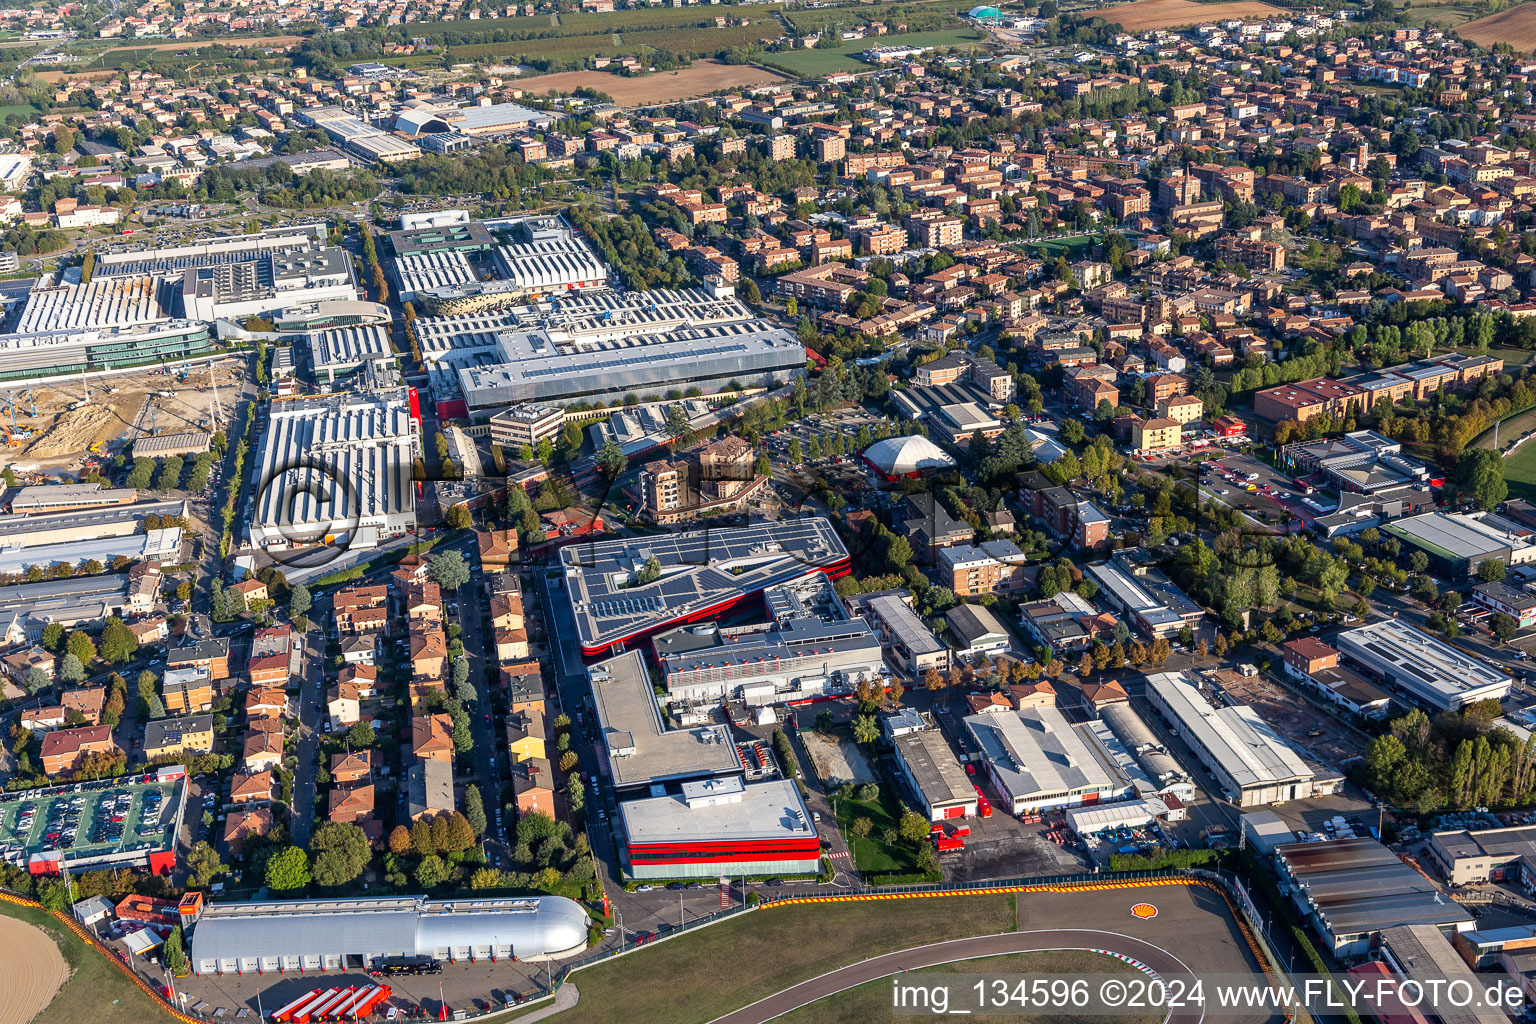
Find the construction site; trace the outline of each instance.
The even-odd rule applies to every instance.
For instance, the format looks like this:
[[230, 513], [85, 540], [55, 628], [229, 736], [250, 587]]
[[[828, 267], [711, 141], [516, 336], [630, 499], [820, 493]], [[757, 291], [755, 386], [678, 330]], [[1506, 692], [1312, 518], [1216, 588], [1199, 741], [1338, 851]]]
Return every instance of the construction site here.
[[126, 450], [140, 437], [225, 429], [244, 379], [244, 361], [234, 358], [223, 362], [114, 375], [106, 378], [55, 378], [49, 382], [0, 392], [0, 435], [5, 441], [4, 462], [17, 472], [35, 472], [84, 470], [88, 462]]

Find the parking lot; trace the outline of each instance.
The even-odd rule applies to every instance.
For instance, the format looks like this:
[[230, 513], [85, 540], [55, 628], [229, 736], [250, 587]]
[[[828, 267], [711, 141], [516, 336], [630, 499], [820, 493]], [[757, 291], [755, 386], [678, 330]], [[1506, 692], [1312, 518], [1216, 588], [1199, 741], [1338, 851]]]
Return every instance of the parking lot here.
[[108, 782], [94, 784], [76, 793], [73, 788], [36, 797], [25, 793], [9, 794], [0, 799], [0, 854], [11, 860], [38, 852], [69, 850], [71, 859], [127, 850], [164, 848], [172, 839], [169, 833], [176, 823], [178, 782], [141, 785]]

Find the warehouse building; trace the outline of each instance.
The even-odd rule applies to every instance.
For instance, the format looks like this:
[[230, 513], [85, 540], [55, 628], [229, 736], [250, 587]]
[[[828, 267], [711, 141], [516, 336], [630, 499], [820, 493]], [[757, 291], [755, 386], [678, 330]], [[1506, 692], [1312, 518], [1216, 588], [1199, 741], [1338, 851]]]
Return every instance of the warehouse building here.
[[[1490, 979], [1474, 971], [1456, 948], [1465, 944], [1468, 931], [1457, 926], [1448, 928], [1435, 923], [1406, 924], [1384, 928], [1380, 933], [1380, 955], [1386, 966], [1400, 977], [1421, 986], [1420, 992], [1445, 991], [1478, 992], [1484, 990]], [[1455, 1005], [1457, 1000], [1440, 998], [1432, 1010], [1432, 1018], [1442, 1024], [1507, 1024], [1510, 1015], [1495, 1007], [1480, 1007], [1474, 1002], [1470, 1005]], [[1513, 950], [1503, 964], [1517, 980], [1523, 972], [1527, 998], [1530, 990], [1529, 959]], [[1425, 1016], [1428, 1005], [1397, 1013], [1375, 1013], [1376, 1019], [1383, 1024], [1399, 1024], [1406, 1019]], [[1410, 993], [1399, 990], [1405, 1003], [1411, 998]]]
[[134, 561], [156, 560], [170, 564], [180, 563], [184, 531], [179, 527], [149, 530], [139, 534], [100, 537], [57, 544], [22, 547], [0, 547], [0, 573], [21, 574], [29, 567], [35, 566], [47, 571], [60, 564], [76, 566], [85, 561], [94, 561], [109, 567], [117, 557], [124, 557]]
[[772, 622], [724, 629], [715, 623], [689, 625], [655, 636], [654, 644], [665, 687], [670, 697], [692, 705], [731, 699], [755, 706], [853, 693], [862, 681], [881, 691], [885, 687], [883, 653], [879, 640], [862, 619], [849, 618], [827, 577], [820, 574], [764, 590], [764, 597]]
[[1386, 619], [1339, 633], [1333, 642], [1343, 655], [1366, 672], [1433, 712], [1455, 710], [1484, 699], [1501, 700], [1509, 694], [1512, 678], [1498, 668], [1445, 643], [1399, 619]]
[[681, 784], [678, 793], [624, 801], [618, 806], [626, 838], [626, 873], [636, 879], [717, 879], [723, 876], [786, 876], [818, 874], [820, 865], [821, 843], [796, 784], [786, 779], [749, 783], [738, 777], [701, 779]]
[[902, 775], [930, 822], [976, 816], [978, 803], [978, 794], [944, 737], [934, 726], [930, 716], [926, 728], [900, 733], [892, 741], [896, 760]]
[[965, 729], [982, 756], [986, 774], [999, 795], [1008, 801], [1010, 814], [1037, 813], [1056, 808], [1073, 807], [1120, 799], [1130, 794], [1130, 782], [1096, 746], [1093, 736], [1072, 726], [1056, 707], [1044, 706], [1017, 711], [1002, 707], [964, 718]]
[[1433, 833], [1428, 848], [1432, 860], [1436, 862], [1452, 885], [1461, 885], [1522, 879], [1529, 889], [1536, 881], [1536, 828], [1525, 826], [1475, 830], [1459, 830]]
[[[814, 517], [760, 523], [728, 530], [693, 530], [672, 534], [594, 541], [559, 551], [564, 585], [572, 608], [583, 657], [592, 658], [674, 627], [716, 616], [773, 587], [819, 573], [834, 578], [847, 574], [851, 558], [828, 519]], [[635, 573], [653, 556], [663, 569], [660, 579], [644, 584], [634, 582]]]
[[1536, 540], [1527, 529], [1500, 516], [1485, 512], [1455, 513], [1433, 511], [1384, 523], [1381, 530], [1428, 554], [1432, 566], [1437, 572], [1452, 578], [1464, 578], [1472, 574], [1483, 561], [1496, 558], [1511, 567], [1536, 561]]
[[1100, 719], [1137, 762], [1158, 793], [1172, 795], [1185, 803], [1194, 802], [1197, 789], [1185, 768], [1166, 748], [1141, 718], [1129, 701], [1105, 704], [1097, 709]]
[[1245, 807], [1309, 798], [1314, 794], [1314, 772], [1256, 711], [1246, 705], [1216, 707], [1182, 671], [1148, 674], [1146, 694], [1150, 703], [1181, 736], [1219, 783], [1224, 797], [1238, 806]]
[[168, 458], [174, 456], [194, 456], [210, 450], [213, 436], [207, 432], [186, 432], [180, 433], [141, 436], [134, 441], [132, 452], [133, 457]]
[[402, 302], [420, 302], [429, 294], [451, 294], [462, 287], [480, 280], [465, 254], [457, 251], [430, 251], [395, 255], [393, 262], [398, 294]]
[[331, 543], [339, 538], [351, 548], [368, 548], [413, 528], [416, 521], [412, 463], [421, 451], [417, 422], [413, 421], [404, 391], [341, 395], [274, 403], [256, 451], [257, 482], [249, 528], [251, 544], [269, 550]]
[[1307, 919], [1334, 957], [1350, 957], [1365, 954], [1384, 930], [1407, 925], [1430, 925], [1445, 933], [1469, 930], [1476, 921], [1470, 913], [1444, 895], [1435, 884], [1374, 839], [1358, 838], [1279, 846], [1275, 853], [1283, 882], [1282, 891], [1288, 890], [1300, 914]]
[[340, 150], [369, 164], [388, 164], [421, 158], [422, 152], [417, 147], [383, 130], [365, 123], [343, 108], [335, 106], [321, 106], [296, 112], [295, 118], [300, 124], [321, 129]]
[[701, 289], [617, 293], [604, 291], [562, 297], [521, 312], [516, 328], [498, 333], [490, 357], [459, 369], [455, 380], [442, 382], [438, 402], [462, 402], [462, 414], [483, 419], [499, 409], [529, 401], [566, 405], [579, 401], [617, 402], [632, 394], [642, 398], [695, 386], [710, 394], [732, 383], [744, 388], [781, 384], [804, 374], [805, 349], [793, 333], [757, 316], [733, 297], [716, 298]]
[[443, 961], [507, 959], [533, 960], [571, 956], [586, 949], [589, 918], [578, 902], [562, 897], [430, 900], [422, 896], [269, 901], [206, 905], [191, 931], [189, 951], [193, 972], [199, 975], [294, 971], [359, 971], [388, 956], [428, 956]]
[[359, 325], [316, 332], [310, 338], [311, 365], [318, 384], [334, 384], [338, 378], [352, 373], [368, 363], [393, 364], [395, 357], [387, 325]]

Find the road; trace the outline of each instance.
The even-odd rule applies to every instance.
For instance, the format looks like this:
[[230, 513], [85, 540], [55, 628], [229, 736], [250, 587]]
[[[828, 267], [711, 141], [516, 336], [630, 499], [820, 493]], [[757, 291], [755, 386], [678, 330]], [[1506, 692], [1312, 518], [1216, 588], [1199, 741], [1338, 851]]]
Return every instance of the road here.
[[[919, 946], [879, 956], [830, 972], [788, 988], [715, 1020], [714, 1024], [761, 1024], [829, 995], [903, 972], [967, 960], [1010, 954], [1068, 949], [1095, 949], [1118, 953], [1144, 964], [1165, 980], [1194, 973], [1183, 961], [1165, 949], [1144, 940], [1114, 932], [1085, 929], [1054, 929], [993, 934]], [[1198, 1011], [1169, 1015], [1166, 1024], [1197, 1024], [1203, 1015]]]
[[[292, 819], [291, 834], [294, 844], [307, 846], [315, 819], [317, 759], [319, 740], [326, 714], [326, 693], [324, 667], [324, 637], [313, 628], [302, 636], [304, 645], [299, 676], [300, 682], [298, 701], [299, 726], [298, 763], [294, 778], [291, 807]], [[310, 612], [311, 621], [326, 621], [330, 613], [330, 594], [315, 599]]]
[[463, 552], [470, 567], [470, 580], [456, 592], [464, 655], [469, 661], [471, 679], [480, 697], [467, 708], [474, 745], [475, 774], [489, 821], [483, 844], [489, 865], [499, 868], [511, 867], [510, 851], [506, 836], [496, 831], [495, 821], [500, 802], [501, 785], [498, 726], [501, 722], [494, 711], [495, 659], [487, 656], [484, 616], [488, 601], [481, 599], [483, 580], [473, 533], [455, 547]]

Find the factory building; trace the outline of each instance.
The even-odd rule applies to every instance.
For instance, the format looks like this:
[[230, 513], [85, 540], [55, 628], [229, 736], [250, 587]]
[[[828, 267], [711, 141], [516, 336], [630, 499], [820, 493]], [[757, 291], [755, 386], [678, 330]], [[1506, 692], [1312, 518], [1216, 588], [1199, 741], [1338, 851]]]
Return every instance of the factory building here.
[[318, 383], [334, 384], [338, 377], [349, 375], [368, 363], [394, 364], [395, 355], [390, 339], [389, 328], [385, 325], [359, 325], [315, 332], [310, 338], [311, 364]]
[[1512, 678], [1503, 671], [1398, 619], [1386, 619], [1339, 633], [1333, 641], [1340, 653], [1368, 674], [1433, 712], [1456, 710], [1485, 699], [1501, 700], [1509, 694]]
[[172, 517], [186, 516], [188, 512], [187, 502], [181, 500], [123, 503], [97, 509], [74, 509], [67, 511], [0, 517], [0, 548], [18, 549], [71, 544], [111, 537], [127, 537], [144, 532], [142, 525], [147, 516]]
[[1216, 707], [1183, 672], [1167, 672], [1148, 675], [1146, 694], [1150, 704], [1173, 727], [1217, 780], [1225, 798], [1242, 808], [1306, 798], [1314, 795], [1314, 773], [1260, 715], [1247, 705]]
[[1077, 729], [1053, 706], [1041, 706], [1017, 711], [1001, 706], [964, 718], [963, 724], [982, 757], [987, 777], [1014, 815], [1117, 800], [1131, 793], [1130, 781], [1098, 747], [1092, 733]]
[[269, 901], [206, 905], [191, 931], [189, 951], [193, 972], [199, 975], [305, 971], [359, 971], [388, 956], [427, 956], [446, 961], [506, 959], [534, 960], [569, 956], [586, 949], [589, 918], [578, 902], [562, 897], [430, 900], [421, 896]]
[[177, 280], [188, 270], [250, 260], [262, 254], [309, 249], [324, 243], [327, 237], [327, 225], [321, 222], [266, 229], [258, 233], [221, 236], [187, 245], [104, 253], [97, 256], [93, 278], [151, 275]]
[[1122, 549], [1104, 563], [1085, 566], [1085, 572], [1100, 586], [1100, 599], [1125, 617], [1129, 625], [1152, 638], [1173, 636], [1186, 627], [1197, 628], [1204, 612], [1157, 568], [1141, 563]]
[[[393, 232], [390, 237], [394, 251], [394, 269], [401, 299], [416, 303], [424, 314], [457, 316], [534, 302], [575, 291], [605, 286], [608, 278], [608, 268], [585, 240], [560, 218], [545, 215], [489, 221], [469, 221], [430, 225]], [[492, 226], [509, 241], [499, 244], [491, 234]]]
[[1128, 701], [1104, 704], [1098, 711], [1099, 716], [1123, 747], [1135, 758], [1141, 769], [1152, 782], [1158, 795], [1171, 794], [1186, 803], [1194, 802], [1196, 795], [1196, 788], [1189, 774], [1146, 724]]
[[1497, 559], [1509, 566], [1522, 565], [1536, 561], [1536, 542], [1528, 529], [1508, 519], [1488, 512], [1458, 513], [1432, 511], [1383, 523], [1381, 530], [1426, 553], [1434, 570], [1451, 578], [1467, 578], [1486, 560]]
[[565, 405], [580, 401], [621, 401], [630, 394], [643, 398], [694, 385], [709, 394], [733, 382], [742, 387], [760, 387], [783, 383], [804, 373], [805, 349], [794, 334], [759, 318], [734, 297], [715, 298], [701, 290], [658, 290], [640, 293], [599, 292], [556, 299], [548, 306], [529, 310], [515, 329], [497, 334], [491, 357], [457, 370], [457, 393], [439, 395], [439, 403], [458, 400], [463, 415], [483, 418], [500, 409], [529, 401]]
[[187, 269], [182, 276], [180, 291], [185, 316], [195, 320], [236, 319], [277, 311], [293, 305], [331, 300], [357, 300], [359, 296], [350, 257], [340, 248], [319, 246], [290, 251], [267, 252], [243, 261]]
[[912, 596], [906, 589], [868, 594], [852, 595], [848, 600], [850, 608], [863, 616], [878, 633], [891, 661], [915, 678], [924, 675], [929, 668], [946, 673], [950, 667], [950, 649], [938, 639], [912, 607]]
[[[834, 578], [847, 574], [851, 558], [828, 520], [814, 517], [756, 524], [729, 530], [696, 530], [654, 536], [594, 541], [560, 550], [563, 580], [576, 623], [576, 637], [584, 657], [593, 658], [672, 628], [716, 616], [770, 588], [817, 573]], [[663, 570], [660, 578], [649, 583], [634, 583], [634, 573], [654, 556]]]
[[0, 587], [0, 638], [12, 643], [39, 642], [47, 625], [54, 621], [66, 628], [103, 623], [110, 616], [121, 615], [130, 610], [130, 583], [128, 574], [109, 574]]
[[382, 540], [401, 535], [415, 525], [415, 490], [411, 466], [422, 450], [416, 422], [412, 418], [404, 391], [374, 394], [352, 394], [274, 403], [256, 452], [256, 481], [250, 525], [250, 542], [260, 548], [281, 549], [343, 540], [350, 548], [371, 548]]
[[928, 727], [902, 732], [891, 739], [899, 771], [930, 822], [972, 817], [977, 813], [979, 795], [945, 739], [928, 716], [925, 723]]
[[820, 574], [765, 590], [764, 597], [772, 622], [724, 629], [714, 622], [684, 626], [655, 637], [654, 643], [667, 693], [676, 700], [693, 704], [732, 700], [755, 706], [853, 693], [862, 681], [881, 691], [885, 684], [882, 645], [863, 619], [848, 617], [829, 580]]
[[1471, 914], [1449, 898], [1429, 879], [1374, 839], [1355, 838], [1280, 846], [1275, 853], [1285, 891], [1289, 891], [1299, 913], [1307, 919], [1335, 958], [1364, 955], [1383, 931], [1400, 926], [1429, 925], [1445, 933], [1469, 930], [1476, 921]]
[[36, 287], [31, 291], [16, 327], [16, 333], [27, 335], [45, 334], [51, 332], [139, 326], [158, 323], [170, 319], [159, 278], [148, 275], [94, 279], [85, 284], [61, 284]]
[[358, 119], [350, 112], [338, 106], [324, 106], [305, 109], [294, 114], [300, 124], [320, 129], [345, 153], [371, 164], [388, 164], [421, 158], [421, 150], [408, 142]]
[[215, 338], [207, 324], [189, 319], [172, 319], [155, 323], [130, 326], [105, 326], [86, 329], [64, 329], [32, 334], [0, 334], [0, 381], [31, 379], [152, 364], [175, 362], [207, 354], [214, 350]]
[[819, 871], [821, 848], [810, 814], [794, 782], [786, 779], [749, 783], [738, 777], [704, 779], [681, 784], [678, 793], [626, 801], [618, 806], [628, 844], [625, 852], [629, 877], [640, 879], [717, 879], [724, 876], [814, 875]]

